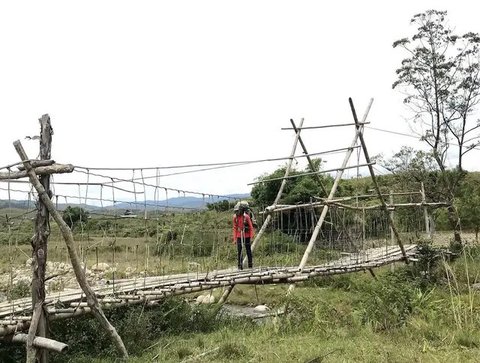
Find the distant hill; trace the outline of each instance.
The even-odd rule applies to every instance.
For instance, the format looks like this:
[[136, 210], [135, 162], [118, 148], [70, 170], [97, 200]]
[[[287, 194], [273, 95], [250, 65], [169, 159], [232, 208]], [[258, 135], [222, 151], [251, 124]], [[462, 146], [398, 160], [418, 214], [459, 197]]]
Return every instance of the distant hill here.
[[115, 204], [115, 209], [143, 210], [146, 203], [147, 210], [154, 210], [160, 208], [162, 209], [167, 207], [174, 208], [197, 209], [201, 209], [206, 208], [207, 203], [215, 203], [223, 200], [232, 199], [246, 199], [251, 196], [248, 194], [230, 194], [225, 196], [225, 198], [220, 198], [214, 197], [213, 199], [207, 197], [203, 198], [199, 197], [180, 197], [170, 198], [167, 200], [158, 200], [160, 201], [149, 200], [145, 201], [137, 200], [137, 202], [124, 202]]
[[[246, 199], [251, 196], [248, 194], [230, 194], [222, 198], [213, 197], [213, 199], [206, 196], [205, 198], [199, 197], [180, 197], [170, 198], [167, 200], [161, 200], [157, 201], [151, 200], [144, 201], [140, 200], [129, 202], [123, 202], [117, 203], [113, 206], [104, 206], [103, 209], [132, 210], [144, 210], [146, 203], [147, 210], [164, 209], [168, 207], [174, 209], [182, 208], [189, 209], [201, 209], [206, 208], [206, 203], [214, 203], [228, 199]], [[0, 200], [0, 209], [9, 208], [25, 209], [34, 207], [34, 201], [20, 200]], [[58, 210], [64, 210], [67, 206], [76, 207], [81, 207], [90, 211], [102, 209], [100, 206], [88, 205], [75, 203], [69, 204], [62, 203], [58, 204]]]

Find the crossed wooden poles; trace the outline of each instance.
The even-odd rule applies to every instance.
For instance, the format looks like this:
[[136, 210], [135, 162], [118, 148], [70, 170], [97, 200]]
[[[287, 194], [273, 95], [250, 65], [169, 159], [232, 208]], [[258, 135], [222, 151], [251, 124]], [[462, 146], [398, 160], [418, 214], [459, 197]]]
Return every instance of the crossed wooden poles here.
[[47, 362], [47, 350], [63, 351], [67, 348], [65, 344], [47, 338], [48, 325], [47, 313], [44, 308], [45, 300], [45, 276], [47, 256], [47, 243], [50, 232], [49, 227], [49, 214], [53, 217], [59, 227], [66, 244], [69, 255], [76, 278], [86, 297], [92, 313], [99, 321], [101, 326], [112, 340], [121, 356], [127, 359], [128, 353], [121, 338], [106, 317], [101, 308], [96, 295], [88, 283], [75, 247], [72, 231], [63, 220], [62, 216], [56, 210], [51, 200], [50, 181], [49, 176], [54, 173], [73, 172], [73, 166], [57, 164], [50, 160], [51, 154], [51, 137], [53, 133], [48, 115], [43, 115], [40, 119], [41, 130], [40, 139], [40, 161], [30, 161], [19, 139], [14, 142], [14, 146], [23, 163], [23, 170], [16, 172], [1, 173], [0, 178], [7, 179], [14, 179], [27, 176], [38, 194], [39, 200], [37, 204], [36, 231], [32, 241], [33, 253], [32, 301], [33, 313], [27, 336], [13, 337], [12, 341], [25, 341], [27, 352], [27, 362]]
[[[363, 117], [361, 121], [358, 120], [355, 108], [352, 99], [349, 97], [349, 103], [351, 110], [354, 123], [348, 124], [319, 126], [302, 128], [304, 119], [302, 118], [298, 127], [295, 124], [291, 119], [292, 128], [295, 133], [295, 138], [289, 160], [283, 178], [268, 179], [253, 183], [267, 183], [273, 180], [283, 180], [273, 203], [268, 209], [269, 212], [275, 211], [276, 209], [288, 179], [309, 174], [314, 175], [322, 191], [327, 194], [325, 189], [318, 174], [336, 170], [336, 176], [332, 187], [327, 197], [322, 203], [322, 212], [313, 232], [300, 263], [298, 267], [300, 271], [305, 267], [316, 240], [321, 229], [330, 206], [334, 200], [335, 194], [341, 179], [345, 170], [350, 169], [347, 164], [352, 154], [354, 149], [358, 148], [358, 141], [360, 141], [361, 146], [365, 159], [367, 163], [361, 166], [368, 166], [369, 170], [381, 208], [386, 214], [389, 225], [397, 243], [402, 253], [404, 261], [408, 264], [409, 260], [402, 241], [394, 222], [388, 207], [378, 185], [371, 161], [363, 135], [364, 125], [367, 124], [366, 120], [374, 99], [370, 100]], [[343, 162], [340, 168], [324, 171], [318, 171], [309, 157], [306, 157], [313, 172], [290, 176], [291, 168], [298, 143], [300, 143], [305, 155], [309, 155], [300, 134], [302, 129], [313, 128], [320, 128], [340, 126], [348, 126], [350, 125], [355, 126], [355, 135], [349, 147], [347, 148]], [[266, 229], [272, 220], [272, 214], [269, 213], [264, 221], [251, 246], [252, 250], [256, 247]], [[234, 287], [232, 283], [224, 292], [218, 303], [224, 303], [227, 299]], [[293, 290], [295, 285], [290, 284], [288, 294]]]

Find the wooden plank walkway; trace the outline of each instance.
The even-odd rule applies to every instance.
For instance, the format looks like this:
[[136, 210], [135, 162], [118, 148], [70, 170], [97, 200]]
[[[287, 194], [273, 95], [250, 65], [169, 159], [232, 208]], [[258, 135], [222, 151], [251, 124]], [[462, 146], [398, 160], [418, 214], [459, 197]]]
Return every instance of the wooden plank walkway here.
[[[398, 245], [370, 249], [356, 253], [350, 254], [340, 259], [316, 266], [305, 267], [301, 270], [297, 267], [284, 267], [278, 268], [272, 267], [241, 270], [231, 269], [213, 271], [206, 273], [189, 273], [165, 276], [148, 277], [124, 280], [118, 280], [113, 284], [94, 288], [102, 308], [109, 308], [135, 304], [157, 304], [167, 296], [180, 295], [238, 284], [294, 283], [306, 280], [312, 277], [347, 273], [360, 271], [373, 268], [403, 260], [403, 256]], [[46, 306], [50, 320], [79, 316], [91, 312], [82, 291], [78, 289], [49, 294], [46, 299]], [[32, 312], [31, 297], [0, 303], [0, 337], [28, 329]], [[408, 245], [404, 247], [409, 256], [414, 255], [417, 250], [416, 245]]]

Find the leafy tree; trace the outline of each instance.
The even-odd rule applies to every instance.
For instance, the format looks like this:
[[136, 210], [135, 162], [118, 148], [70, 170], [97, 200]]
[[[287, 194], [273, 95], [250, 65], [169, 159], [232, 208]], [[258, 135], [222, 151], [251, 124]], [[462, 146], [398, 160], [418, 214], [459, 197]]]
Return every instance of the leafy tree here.
[[[305, 203], [309, 202], [313, 196], [324, 196], [322, 188], [327, 188], [331, 183], [331, 177], [320, 174], [311, 174], [321, 170], [321, 159], [312, 159], [313, 166], [317, 170], [313, 170], [308, 164], [304, 171], [298, 171], [293, 168], [290, 171], [289, 175], [292, 176], [298, 175], [297, 177], [287, 179], [285, 187], [281, 199], [282, 203], [292, 204], [299, 203]], [[256, 179], [265, 183], [258, 183], [252, 188], [251, 195], [256, 205], [261, 206], [271, 205], [275, 199], [282, 183], [282, 179], [285, 175], [286, 167], [281, 167], [270, 174], [265, 174]], [[307, 172], [308, 175], [299, 175]], [[267, 181], [271, 179], [276, 179], [278, 180]]]
[[89, 216], [89, 213], [82, 208], [78, 207], [74, 207], [68, 206], [64, 211], [62, 215], [62, 217], [65, 222], [70, 228], [73, 231], [76, 226], [80, 224], [86, 224]]
[[225, 211], [227, 211], [233, 208], [236, 202], [234, 202], [226, 200], [222, 200], [214, 203], [207, 203], [207, 205], [206, 205], [208, 210]]
[[463, 183], [461, 190], [461, 196], [459, 199], [459, 211], [463, 226], [475, 231], [475, 238], [477, 243], [480, 230], [480, 178], [478, 174], [468, 174], [465, 183]]
[[395, 154], [388, 160], [379, 160], [379, 163], [386, 169], [392, 173], [393, 177], [392, 181], [397, 186], [401, 186], [404, 191], [420, 190], [421, 183], [424, 184], [427, 199], [434, 200], [443, 200], [444, 191], [439, 188], [438, 177], [439, 179], [439, 169], [431, 153], [414, 149], [410, 147], [403, 146], [400, 151]]
[[[257, 181], [266, 181], [263, 183], [258, 183], [252, 188], [251, 195], [256, 205], [260, 206], [264, 206], [271, 205], [274, 201], [282, 183], [281, 179], [269, 181], [266, 180], [272, 179], [281, 178], [285, 175], [286, 167], [282, 167], [269, 174], [265, 174], [257, 178]], [[296, 178], [288, 179], [287, 180], [284, 190], [284, 194], [288, 194], [296, 181]], [[290, 171], [290, 175], [294, 175], [299, 173], [294, 169]]]
[[[431, 148], [432, 156], [441, 172], [440, 180], [447, 192], [446, 196], [449, 203], [448, 214], [450, 222], [454, 230], [455, 241], [461, 244], [460, 220], [454, 204], [455, 194], [465, 174], [463, 170], [463, 156], [479, 144], [478, 129], [480, 125], [479, 120], [472, 120], [472, 116], [480, 100], [480, 79], [479, 52], [480, 36], [475, 33], [467, 33], [461, 36], [453, 34], [446, 20], [447, 11], [429, 10], [413, 16], [411, 23], [417, 26], [417, 33], [410, 38], [404, 38], [394, 42], [393, 47], [402, 47], [410, 56], [402, 60], [400, 68], [396, 70], [398, 78], [393, 84], [393, 88], [400, 88], [405, 94], [404, 102], [413, 113], [413, 128], [418, 130], [422, 140]], [[447, 173], [447, 161], [456, 158], [456, 169]]]

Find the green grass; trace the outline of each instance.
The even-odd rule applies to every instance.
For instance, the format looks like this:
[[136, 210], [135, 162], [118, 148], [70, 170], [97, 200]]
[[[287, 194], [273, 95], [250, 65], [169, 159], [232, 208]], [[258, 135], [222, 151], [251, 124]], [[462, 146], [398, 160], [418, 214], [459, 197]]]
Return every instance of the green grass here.
[[[288, 307], [288, 314], [269, 319], [260, 324], [247, 319], [229, 318], [219, 313], [215, 307], [187, 305], [183, 299], [194, 299], [196, 294], [169, 300], [156, 309], [141, 307], [106, 312], [121, 335], [131, 355], [131, 362], [360, 362], [478, 362], [480, 347], [480, 295], [471, 287], [480, 280], [480, 249], [473, 245], [455, 261], [441, 260], [421, 261], [408, 267], [398, 264], [393, 274], [388, 266], [376, 270], [377, 280], [367, 273], [360, 273], [314, 279], [298, 285], [287, 298], [288, 285], [236, 286], [229, 298], [231, 304], [253, 306], [266, 303], [273, 310]], [[137, 273], [146, 270], [149, 275], [168, 274], [197, 270], [207, 271], [236, 266], [236, 248], [231, 243], [230, 214], [211, 214], [206, 213], [195, 215], [164, 215], [157, 220], [94, 220], [88, 228], [75, 230], [78, 252], [89, 268], [98, 261], [117, 266], [116, 278], [126, 277], [127, 266]], [[52, 324], [52, 337], [70, 344], [70, 351], [63, 355], [51, 354], [51, 362], [116, 362], [116, 353], [94, 319], [76, 318]], [[291, 237], [277, 232], [265, 234], [254, 254], [255, 266], [297, 266], [306, 246], [294, 243]], [[31, 254], [31, 246], [27, 243], [32, 234], [31, 220], [25, 220], [3, 230], [0, 239], [0, 272], [8, 273], [24, 263]], [[65, 245], [54, 225], [49, 243], [49, 261], [68, 261]], [[0, 362], [24, 361], [23, 348], [2, 344], [0, 348]], [[315, 247], [308, 264], [319, 263], [336, 257], [339, 252]], [[6, 291], [13, 297], [28, 292], [28, 285]], [[223, 291], [214, 289], [213, 294], [218, 298]]]

